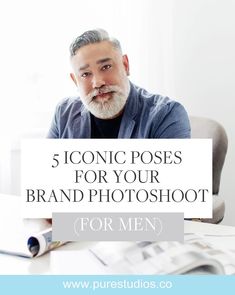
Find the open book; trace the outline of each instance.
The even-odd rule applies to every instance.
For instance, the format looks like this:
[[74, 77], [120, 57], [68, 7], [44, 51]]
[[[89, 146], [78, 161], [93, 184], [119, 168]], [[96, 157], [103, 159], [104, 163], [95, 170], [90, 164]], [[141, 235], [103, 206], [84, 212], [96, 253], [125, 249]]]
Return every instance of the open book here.
[[[176, 242], [116, 242], [101, 242], [92, 247], [90, 250], [101, 263], [106, 266], [110, 274], [143, 274], [147, 275], [156, 274], [185, 274], [189, 273], [198, 274], [235, 274], [235, 236], [225, 236], [221, 237], [215, 236], [191, 234], [185, 234], [185, 239], [184, 243]], [[223, 245], [220, 245], [221, 239], [223, 240]], [[230, 242], [226, 243], [226, 239]], [[227, 244], [227, 247], [223, 246]]]
[[8, 254], [21, 256], [26, 257], [34, 257], [39, 256], [47, 252], [64, 244], [64, 242], [52, 242], [52, 229], [50, 224], [46, 220], [42, 219], [22, 219], [20, 215], [20, 197], [10, 196], [5, 196], [1, 195], [0, 222], [0, 253], [4, 253]]

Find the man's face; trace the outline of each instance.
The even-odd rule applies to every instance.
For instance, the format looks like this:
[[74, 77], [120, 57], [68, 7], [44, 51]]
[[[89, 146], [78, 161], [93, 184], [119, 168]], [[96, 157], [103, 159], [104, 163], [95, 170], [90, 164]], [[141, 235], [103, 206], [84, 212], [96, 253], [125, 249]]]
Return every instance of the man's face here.
[[77, 51], [76, 55], [71, 58], [71, 61], [74, 72], [70, 74], [80, 93], [81, 99], [86, 108], [95, 116], [102, 119], [109, 119], [117, 117], [122, 111], [125, 105], [129, 92], [129, 88], [130, 88], [128, 76], [129, 72], [129, 65], [127, 55], [122, 56], [121, 52], [117, 49], [108, 41], [101, 41], [103, 42], [86, 45]]

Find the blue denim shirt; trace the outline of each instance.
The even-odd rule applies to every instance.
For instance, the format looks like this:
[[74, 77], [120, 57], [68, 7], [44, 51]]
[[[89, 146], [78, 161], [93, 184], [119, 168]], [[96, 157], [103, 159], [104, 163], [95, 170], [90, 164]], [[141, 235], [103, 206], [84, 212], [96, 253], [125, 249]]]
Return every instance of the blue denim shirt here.
[[[161, 95], [150, 94], [145, 90], [131, 83], [130, 91], [124, 111], [118, 135], [118, 138], [190, 138], [190, 125], [187, 113], [181, 104]], [[67, 98], [57, 105], [57, 106], [51, 127], [48, 134], [48, 138], [91, 138], [91, 126], [90, 113], [84, 106], [79, 98]]]

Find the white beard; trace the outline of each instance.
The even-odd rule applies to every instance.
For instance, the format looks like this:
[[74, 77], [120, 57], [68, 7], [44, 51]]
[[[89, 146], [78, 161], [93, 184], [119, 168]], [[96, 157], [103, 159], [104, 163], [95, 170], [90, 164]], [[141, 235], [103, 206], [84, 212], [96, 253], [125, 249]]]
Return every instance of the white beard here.
[[[128, 80], [128, 85], [124, 91], [118, 86], [105, 86], [103, 87], [99, 90], [95, 90], [90, 93], [86, 96], [82, 98], [81, 96], [81, 99], [86, 108], [96, 117], [102, 119], [109, 119], [113, 118], [119, 114], [120, 114], [124, 107], [126, 103], [128, 97], [129, 91], [129, 82]], [[111, 92], [113, 91], [114, 92], [108, 100], [101, 101], [94, 98], [94, 96], [99, 95], [97, 94]]]

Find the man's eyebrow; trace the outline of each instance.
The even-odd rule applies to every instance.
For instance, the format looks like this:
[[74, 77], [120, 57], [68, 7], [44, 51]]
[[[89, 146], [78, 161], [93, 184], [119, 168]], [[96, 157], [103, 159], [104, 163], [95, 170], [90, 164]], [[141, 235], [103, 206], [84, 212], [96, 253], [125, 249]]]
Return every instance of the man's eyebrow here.
[[79, 68], [78, 70], [81, 71], [87, 69], [89, 66], [89, 64], [85, 64], [85, 65]]
[[107, 57], [108, 58], [104, 58], [97, 61], [96, 64], [100, 64], [113, 60], [111, 58]]
[[[108, 58], [104, 58], [97, 61], [96, 64], [100, 64], [113, 60], [111, 58], [107, 57]], [[85, 65], [80, 67], [80, 68], [77, 70], [82, 71], [86, 69], [89, 68], [90, 65], [89, 64], [85, 64]]]

